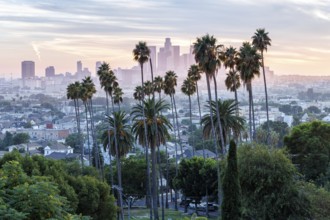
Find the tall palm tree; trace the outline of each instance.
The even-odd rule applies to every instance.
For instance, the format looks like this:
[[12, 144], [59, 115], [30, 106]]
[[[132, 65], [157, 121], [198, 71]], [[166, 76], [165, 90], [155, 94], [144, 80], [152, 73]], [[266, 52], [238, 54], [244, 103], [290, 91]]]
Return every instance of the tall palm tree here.
[[[169, 105], [162, 100], [155, 101], [155, 99], [149, 99], [144, 101], [143, 100], [143, 104], [139, 104], [133, 108], [132, 112], [133, 118], [134, 124], [133, 122], [132, 130], [138, 143], [144, 146], [150, 146], [151, 151], [152, 167], [153, 192], [157, 191], [156, 190], [156, 184], [153, 184], [157, 181], [156, 166], [156, 160], [157, 162], [156, 153], [156, 148], [165, 143], [170, 137], [168, 130], [172, 128], [172, 126], [166, 117], [160, 114], [161, 111], [169, 109]], [[154, 211], [154, 219], [159, 219], [158, 212]], [[144, 130], [147, 129], [147, 136], [144, 135]], [[155, 206], [157, 209], [157, 200]], [[154, 124], [156, 123], [156, 130]], [[157, 198], [152, 199], [158, 199]]]
[[[148, 62], [148, 61], [150, 57], [150, 50], [147, 46], [146, 42], [144, 42], [140, 41], [135, 47], [133, 50], [133, 59], [139, 63], [141, 70], [141, 85], [143, 89], [144, 83], [144, 78], [143, 67], [144, 63]], [[147, 202], [149, 199], [151, 205], [150, 208], [150, 218], [152, 218], [152, 213], [154, 210], [154, 214], [158, 216], [157, 201], [152, 201], [156, 199], [153, 195], [153, 197], [149, 196], [151, 195], [150, 174], [150, 169], [148, 153], [149, 152], [148, 147], [148, 142], [145, 142], [146, 164], [147, 162]], [[144, 134], [146, 138], [147, 136], [147, 128], [145, 120], [142, 122], [144, 123]], [[144, 114], [144, 108], [142, 108], [143, 119], [144, 118], [145, 119]], [[156, 188], [156, 183], [153, 183], [153, 188]], [[142, 98], [144, 101], [144, 93], [142, 93]], [[144, 104], [144, 102], [141, 103]]]
[[[223, 136], [225, 138], [225, 142], [227, 145], [227, 140], [229, 140], [229, 135], [230, 137], [231, 132], [237, 137], [240, 133], [240, 132], [244, 130], [244, 125], [245, 121], [242, 117], [238, 116], [235, 114], [237, 107], [238, 103], [237, 103], [233, 100], [223, 100], [223, 102], [220, 98], [218, 101], [218, 105], [219, 111], [221, 115], [221, 120]], [[206, 138], [210, 138], [211, 136], [211, 118], [209, 114], [205, 114], [202, 120], [203, 125], [204, 125], [203, 129], [203, 133]], [[211, 101], [211, 107], [213, 112], [215, 113], [216, 111], [217, 106], [215, 102], [216, 101]], [[210, 107], [210, 103], [208, 102], [207, 106]], [[214, 121], [217, 121], [217, 118], [213, 118]], [[221, 132], [219, 131], [221, 130], [217, 129], [217, 133]]]
[[[253, 103], [252, 80], [253, 80], [255, 76], [259, 76], [260, 74], [260, 63], [261, 55], [258, 53], [256, 48], [252, 46], [249, 42], [244, 42], [242, 46], [241, 46], [238, 54], [237, 65], [237, 69], [240, 73], [240, 77], [246, 87], [249, 94], [249, 122], [250, 136], [250, 140], [254, 139], [255, 128], [254, 111]], [[252, 114], [252, 120], [251, 117], [251, 112]], [[252, 130], [252, 125], [253, 127], [253, 133]]]
[[87, 76], [82, 81], [81, 85], [84, 91], [84, 96], [86, 96], [87, 101], [88, 105], [90, 118], [91, 124], [91, 130], [93, 142], [93, 147], [95, 155], [94, 154], [95, 160], [95, 164], [98, 169], [100, 169], [101, 173], [101, 177], [103, 177], [102, 172], [102, 168], [99, 147], [98, 148], [97, 141], [95, 132], [94, 121], [94, 115], [92, 98], [93, 96], [96, 92], [95, 85], [92, 80], [91, 77]]
[[[195, 83], [192, 78], [188, 76], [184, 81], [181, 87], [181, 91], [186, 95], [188, 96], [189, 100], [189, 109], [190, 123], [191, 135], [193, 131], [192, 124], [192, 111], [191, 100], [191, 96], [196, 92], [196, 88]], [[193, 146], [193, 156], [195, 156], [195, 146]]]
[[[235, 92], [235, 101], [238, 102], [237, 94], [237, 90], [240, 86], [240, 80], [239, 76], [235, 70], [236, 65], [237, 61], [237, 56], [238, 54], [235, 47], [230, 46], [229, 48], [225, 48], [225, 50], [221, 53], [221, 57], [223, 61], [225, 68], [229, 68], [229, 72], [227, 73], [227, 77], [225, 81], [225, 82], [227, 89], [233, 92]], [[238, 104], [236, 114], [238, 115]]]
[[[99, 75], [99, 79], [101, 87], [105, 92], [106, 96], [106, 115], [110, 115], [109, 98], [110, 94], [112, 96], [114, 88], [118, 86], [118, 83], [116, 77], [111, 69], [109, 64], [105, 62], [104, 61], [97, 72], [98, 77]], [[112, 169], [111, 154], [109, 151], [110, 167], [110, 174], [111, 184], [112, 186], [114, 182], [113, 180]], [[108, 143], [112, 142], [111, 141], [110, 138], [110, 134], [108, 134]], [[108, 130], [110, 130], [110, 126], [108, 123]], [[112, 104], [112, 109], [114, 109], [114, 107]], [[110, 145], [108, 148], [110, 149]]]
[[80, 97], [84, 105], [85, 109], [86, 128], [87, 134], [87, 138], [89, 154], [89, 163], [92, 164], [91, 157], [90, 140], [89, 123], [88, 117], [89, 113], [88, 103], [89, 95], [88, 91], [86, 87], [81, 87], [80, 92]]
[[[220, 65], [219, 52], [219, 47], [216, 43], [216, 39], [208, 34], [200, 38], [197, 38], [193, 46], [193, 52], [195, 55], [195, 60], [199, 66], [200, 70], [206, 74], [207, 87], [208, 91], [209, 102], [213, 101], [212, 100], [210, 85], [210, 79], [215, 79], [215, 74]], [[218, 182], [218, 199], [220, 208], [222, 203], [221, 192], [222, 188], [221, 186], [220, 175], [219, 154], [217, 146], [216, 136], [213, 118], [213, 114], [211, 105], [209, 109], [211, 120], [211, 128], [214, 145], [216, 154], [218, 158], [217, 162], [218, 162], [217, 168]], [[219, 123], [220, 136], [222, 146], [224, 146], [224, 140], [222, 136], [222, 132], [221, 123]], [[220, 115], [217, 110], [217, 116], [218, 122], [220, 121]]]
[[[192, 78], [192, 79], [195, 83], [197, 98], [198, 107], [199, 111], [200, 124], [200, 128], [202, 128], [202, 126], [201, 119], [202, 121], [201, 111], [199, 95], [199, 91], [198, 82], [201, 78], [201, 74], [202, 72], [198, 66], [198, 65], [193, 64], [195, 65], [191, 65], [189, 69], [188, 70], [188, 76]], [[203, 138], [202, 142], [203, 148], [203, 157], [205, 160], [205, 152], [204, 137], [201, 138]]]
[[[175, 142], [175, 166], [176, 176], [178, 172], [178, 155], [177, 136], [179, 142], [181, 154], [182, 156], [182, 149], [180, 132], [179, 127], [177, 114], [174, 95], [175, 93], [175, 88], [177, 85], [177, 76], [175, 72], [171, 71], [167, 71], [165, 76], [164, 79], [164, 92], [165, 94], [170, 96], [171, 103], [171, 107], [173, 119], [174, 134]], [[178, 210], [177, 200], [178, 198], [178, 194], [176, 189], [175, 192], [175, 210]]]
[[265, 93], [266, 106], [267, 124], [267, 143], [269, 144], [270, 131], [269, 124], [269, 116], [268, 99], [267, 88], [265, 72], [264, 63], [264, 59], [263, 52], [266, 51], [267, 53], [267, 47], [270, 46], [271, 46], [271, 40], [268, 36], [268, 32], [265, 31], [265, 29], [257, 29], [254, 35], [253, 37], [252, 35], [252, 43], [255, 48], [261, 52], [261, 64], [263, 72], [264, 83]]
[[[72, 83], [68, 85], [67, 90], [67, 98], [73, 100], [75, 109], [76, 120], [77, 126], [78, 136], [81, 137], [80, 120], [79, 100], [80, 98], [81, 92], [80, 94], [81, 89], [81, 85], [80, 82], [76, 81], [75, 83]], [[84, 155], [83, 146], [81, 142], [81, 140], [79, 140], [79, 142], [81, 150], [81, 165], [83, 168], [83, 157]]]
[[[105, 63], [103, 63], [100, 69], [97, 74], [98, 74], [102, 88], [105, 90], [107, 99], [107, 106], [108, 104], [108, 99], [110, 96], [113, 115], [115, 113], [114, 104], [115, 101], [114, 98], [115, 91], [119, 86], [117, 79], [117, 78], [114, 73], [111, 69], [109, 64]], [[122, 188], [121, 173], [121, 166], [120, 161], [117, 157], [116, 163], [118, 180], [118, 184], [120, 188]], [[115, 147], [116, 154], [118, 157], [119, 153], [119, 149], [117, 137], [117, 126], [114, 126], [113, 129], [114, 134], [113, 136], [113, 140]], [[119, 197], [118, 201], [120, 209], [120, 219], [122, 220], [124, 219], [123, 214], [123, 203], [122, 194], [119, 190], [118, 193]], [[108, 135], [108, 143], [111, 143], [111, 136], [109, 132]], [[120, 101], [120, 97], [122, 92], [117, 90], [118, 96], [119, 96], [118, 101]], [[116, 117], [113, 117], [114, 124], [116, 124]], [[112, 179], [112, 168], [110, 165], [111, 177]], [[110, 124], [108, 124], [108, 130], [110, 130]], [[111, 155], [109, 155], [110, 161], [111, 163]], [[107, 108], [107, 112], [109, 112], [109, 108]], [[111, 181], [112, 181], [113, 184], [113, 178]], [[109, 154], [111, 154], [110, 150]], [[109, 148], [110, 149], [110, 145]]]

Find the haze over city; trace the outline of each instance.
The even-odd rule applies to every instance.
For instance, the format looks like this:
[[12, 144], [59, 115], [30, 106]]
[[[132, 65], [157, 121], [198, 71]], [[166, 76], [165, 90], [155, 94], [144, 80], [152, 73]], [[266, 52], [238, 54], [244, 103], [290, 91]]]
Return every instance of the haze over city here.
[[112, 68], [130, 68], [137, 63], [132, 60], [132, 50], [138, 41], [145, 41], [150, 45], [157, 46], [157, 52], [164, 43], [165, 37], [171, 37], [172, 43], [181, 46], [181, 53], [188, 53], [190, 45], [199, 37], [208, 33], [215, 36], [221, 44], [227, 46], [232, 45], [239, 49], [243, 41], [249, 41], [257, 28], [265, 28], [272, 40], [272, 44], [265, 56], [266, 64], [278, 75], [290, 74], [299, 75], [330, 75], [330, 69], [329, 65], [324, 65], [330, 59], [330, 30], [323, 27], [328, 27], [330, 22], [330, 1], [320, 0], [309, 1], [305, 0], [269, 1], [254, 0], [196, 1], [119, 1], [85, 0], [77, 2], [73, 1], [11, 1], [0, 1], [0, 25], [2, 32], [0, 43], [2, 51], [0, 58], [0, 71], [1, 77], [7, 77], [11, 74], [19, 78], [21, 72], [21, 62], [25, 60], [31, 60], [35, 61], [36, 75], [43, 76], [47, 66], [55, 66], [56, 73], [75, 72], [77, 60], [81, 60], [87, 68], [94, 70], [96, 61], [105, 61], [110, 62]]

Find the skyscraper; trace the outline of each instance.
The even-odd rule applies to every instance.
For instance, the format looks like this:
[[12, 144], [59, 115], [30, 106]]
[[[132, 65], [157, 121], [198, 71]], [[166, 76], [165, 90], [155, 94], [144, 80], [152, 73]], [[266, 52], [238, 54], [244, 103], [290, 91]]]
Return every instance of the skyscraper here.
[[79, 61], [77, 63], [77, 74], [79, 75], [82, 71], [82, 63], [83, 62]]
[[46, 68], [45, 71], [45, 76], [48, 77], [54, 77], [55, 75], [55, 70], [54, 66], [50, 66]]
[[31, 78], [35, 77], [35, 63], [32, 61], [24, 61], [21, 63], [22, 77], [23, 79], [27, 78]]

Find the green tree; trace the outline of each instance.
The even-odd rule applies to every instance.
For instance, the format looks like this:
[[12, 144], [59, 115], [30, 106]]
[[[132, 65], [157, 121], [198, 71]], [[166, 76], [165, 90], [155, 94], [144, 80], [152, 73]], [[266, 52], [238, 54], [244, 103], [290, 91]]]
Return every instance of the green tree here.
[[268, 138], [270, 134], [269, 117], [268, 98], [267, 89], [266, 78], [264, 64], [264, 56], [263, 52], [266, 51], [267, 53], [267, 47], [270, 46], [271, 46], [271, 40], [268, 35], [268, 31], [267, 33], [264, 28], [257, 29], [253, 36], [252, 37], [252, 43], [255, 48], [261, 52], [261, 64], [263, 72], [264, 83], [265, 93], [266, 108], [267, 122], [267, 134]]
[[245, 219], [310, 219], [310, 203], [304, 194], [298, 190], [296, 178], [297, 172], [295, 168], [283, 150], [275, 149], [271, 149], [271, 150], [264, 146], [259, 146], [243, 145], [238, 148], [238, 164], [239, 180], [241, 185], [242, 197], [242, 217]]
[[232, 140], [229, 147], [229, 153], [227, 159], [227, 165], [224, 176], [223, 181], [223, 185], [224, 197], [222, 205], [222, 214], [221, 216], [223, 220], [236, 220], [240, 219], [241, 205], [241, 190], [239, 180], [238, 167], [237, 162], [236, 143]]
[[30, 138], [29, 134], [25, 133], [18, 133], [14, 135], [13, 138], [13, 144], [16, 145], [25, 143], [29, 143], [30, 139]]
[[81, 151], [80, 146], [81, 140], [84, 140], [84, 136], [81, 134], [75, 133], [71, 133], [73, 134], [69, 134], [67, 138], [65, 139], [65, 143], [66, 145], [71, 147], [73, 148], [75, 153], [80, 153]]
[[313, 180], [315, 181], [323, 175], [325, 175], [330, 161], [330, 125], [326, 123], [319, 121], [312, 121], [314, 122], [300, 124], [292, 129], [289, 135], [284, 138], [284, 144], [288, 147], [289, 152], [292, 156], [292, 161], [298, 168], [301, 173], [305, 176], [306, 180]]
[[2, 141], [1, 142], [1, 150], [5, 150], [6, 147], [13, 145], [13, 134], [9, 133], [11, 132], [6, 131], [5, 135]]

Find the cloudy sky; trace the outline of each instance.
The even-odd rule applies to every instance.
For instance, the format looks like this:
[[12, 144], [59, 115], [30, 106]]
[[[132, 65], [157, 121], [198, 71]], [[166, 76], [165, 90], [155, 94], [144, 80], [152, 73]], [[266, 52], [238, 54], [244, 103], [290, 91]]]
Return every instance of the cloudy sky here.
[[0, 0], [0, 44], [1, 48], [0, 59], [0, 74], [6, 74], [11, 73], [16, 74], [20, 73], [20, 63], [24, 60], [35, 60], [37, 75], [43, 75], [45, 67], [54, 65], [57, 73], [69, 71], [75, 72], [77, 60], [81, 60], [84, 66], [94, 71], [95, 61], [100, 60], [110, 62], [112, 68], [132, 66], [136, 64], [132, 59], [132, 50], [137, 42], [143, 40], [149, 45], [162, 46], [166, 37], [171, 37], [173, 45], [182, 45], [181, 53], [188, 52], [189, 45], [193, 43], [195, 39], [208, 33], [215, 36], [221, 44], [227, 46], [232, 45], [239, 48], [243, 41], [249, 41], [257, 28], [265, 28], [272, 40], [272, 45], [268, 50], [265, 59], [266, 64], [278, 74], [330, 75], [330, 8], [330, 0], [178, 0], [28, 0]]

